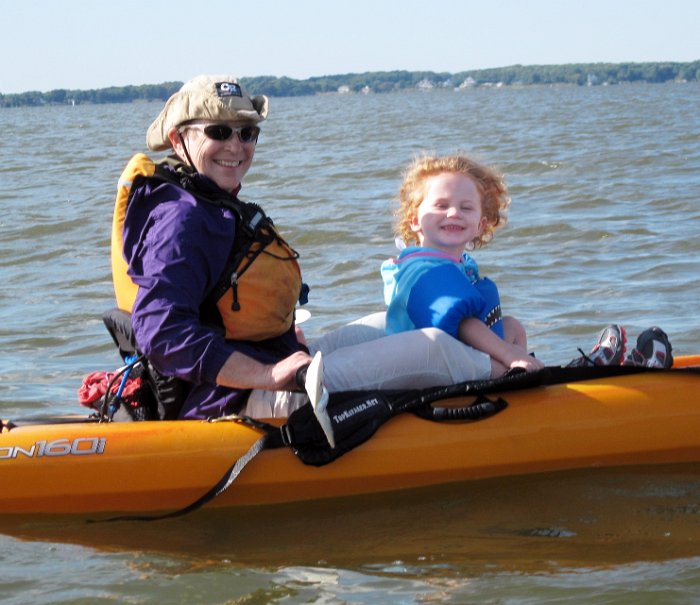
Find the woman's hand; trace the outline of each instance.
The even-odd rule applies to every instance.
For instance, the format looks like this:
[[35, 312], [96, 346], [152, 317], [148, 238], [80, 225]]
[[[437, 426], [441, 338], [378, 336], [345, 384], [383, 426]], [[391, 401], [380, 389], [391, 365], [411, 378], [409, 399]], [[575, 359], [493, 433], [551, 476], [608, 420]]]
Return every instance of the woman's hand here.
[[275, 387], [268, 387], [268, 390], [281, 390], [286, 391], [299, 390], [300, 386], [296, 382], [297, 371], [302, 367], [306, 366], [311, 363], [312, 359], [306, 352], [299, 351], [271, 366], [272, 383], [276, 385]]
[[217, 384], [231, 388], [246, 389], [281, 390], [298, 390], [299, 388], [296, 382], [296, 373], [302, 367], [309, 364], [312, 359], [306, 352], [298, 351], [274, 364], [264, 364], [238, 352], [232, 354], [225, 363], [218, 374], [216, 380]]

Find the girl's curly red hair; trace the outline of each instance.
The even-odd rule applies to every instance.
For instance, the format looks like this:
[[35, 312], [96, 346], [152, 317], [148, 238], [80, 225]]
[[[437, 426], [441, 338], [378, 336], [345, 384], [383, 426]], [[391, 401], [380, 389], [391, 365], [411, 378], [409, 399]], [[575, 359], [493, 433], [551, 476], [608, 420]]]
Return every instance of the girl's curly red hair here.
[[417, 210], [424, 198], [427, 178], [443, 173], [455, 173], [462, 174], [472, 179], [480, 192], [482, 200], [482, 211], [487, 224], [482, 233], [469, 244], [472, 248], [482, 248], [493, 238], [494, 231], [507, 223], [507, 212], [511, 200], [502, 174], [494, 168], [480, 163], [464, 155], [454, 155], [439, 157], [425, 155], [415, 159], [404, 172], [404, 179], [399, 192], [400, 207], [397, 212], [396, 232], [406, 245], [417, 245], [419, 242], [417, 234], [411, 229], [411, 222], [417, 214]]

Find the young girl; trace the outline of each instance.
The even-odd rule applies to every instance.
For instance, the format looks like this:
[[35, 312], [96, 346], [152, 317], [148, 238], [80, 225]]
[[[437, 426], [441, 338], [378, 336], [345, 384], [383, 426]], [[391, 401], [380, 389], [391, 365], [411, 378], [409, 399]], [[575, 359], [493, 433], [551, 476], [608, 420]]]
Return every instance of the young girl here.
[[483, 247], [491, 240], [496, 229], [504, 225], [510, 200], [502, 176], [493, 168], [480, 164], [465, 156], [456, 155], [444, 157], [423, 157], [414, 161], [407, 169], [400, 191], [400, 207], [398, 214], [397, 234], [407, 246], [397, 258], [385, 261], [381, 268], [387, 306], [386, 329], [389, 334], [420, 328], [437, 327], [470, 346], [489, 355], [491, 359], [491, 377], [501, 376], [508, 369], [518, 367], [531, 371], [545, 367], [541, 362], [528, 354], [526, 333], [521, 323], [513, 317], [502, 316], [498, 291], [494, 282], [479, 275], [478, 265], [464, 250]]

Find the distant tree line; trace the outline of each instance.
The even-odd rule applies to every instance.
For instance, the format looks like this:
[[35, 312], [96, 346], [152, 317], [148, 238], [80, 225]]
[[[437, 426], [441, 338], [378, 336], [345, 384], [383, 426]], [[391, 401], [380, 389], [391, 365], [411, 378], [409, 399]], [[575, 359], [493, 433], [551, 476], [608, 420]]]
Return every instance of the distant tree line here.
[[[420, 72], [396, 71], [322, 76], [299, 80], [286, 77], [264, 76], [241, 79], [251, 93], [274, 97], [361, 92], [385, 93], [419, 88], [425, 90], [462, 88], [499, 85], [511, 86], [548, 85], [610, 85], [638, 82], [656, 83], [700, 81], [700, 61], [685, 63], [663, 62], [639, 63], [609, 63], [515, 66], [450, 73], [424, 71]], [[0, 95], [0, 107], [31, 106], [51, 104], [126, 103], [140, 100], [149, 101], [164, 101], [182, 86], [182, 82], [166, 82], [162, 84], [114, 87], [91, 90], [71, 90], [61, 89], [44, 92], [33, 91], [15, 94]]]
[[141, 100], [146, 101], [166, 100], [182, 86], [182, 82], [166, 82], [162, 84], [114, 87], [90, 90], [74, 90], [58, 89], [47, 92], [32, 91], [14, 94], [0, 95], [0, 106], [4, 107], [21, 106], [29, 106], [65, 104], [85, 104], [128, 103]]

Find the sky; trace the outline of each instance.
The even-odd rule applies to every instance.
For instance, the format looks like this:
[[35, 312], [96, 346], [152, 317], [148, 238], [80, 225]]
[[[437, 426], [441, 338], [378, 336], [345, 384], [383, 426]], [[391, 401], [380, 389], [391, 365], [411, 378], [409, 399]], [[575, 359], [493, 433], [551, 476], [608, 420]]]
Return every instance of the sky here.
[[188, 80], [203, 73], [250, 77], [268, 75], [303, 79], [314, 76], [394, 70], [456, 72], [513, 65], [663, 61], [686, 62], [700, 59], [700, 2], [696, 0], [251, 0], [30, 0], [0, 0], [0, 54], [2, 58], [0, 93], [101, 88]]

